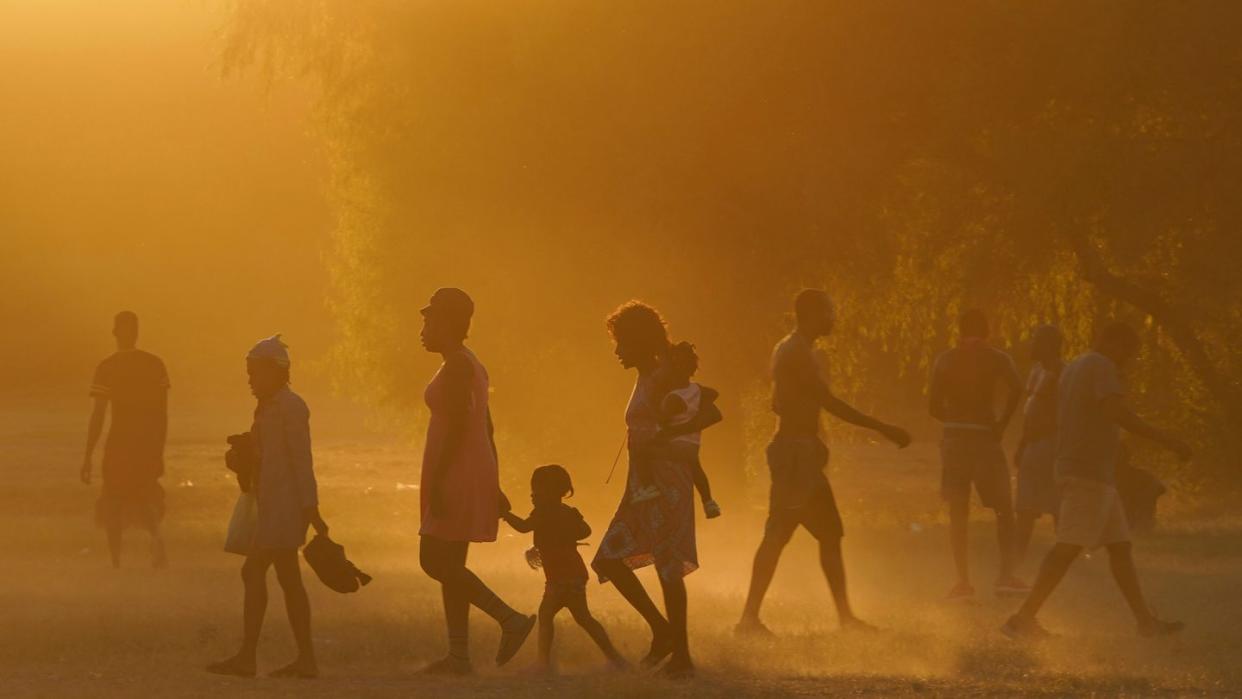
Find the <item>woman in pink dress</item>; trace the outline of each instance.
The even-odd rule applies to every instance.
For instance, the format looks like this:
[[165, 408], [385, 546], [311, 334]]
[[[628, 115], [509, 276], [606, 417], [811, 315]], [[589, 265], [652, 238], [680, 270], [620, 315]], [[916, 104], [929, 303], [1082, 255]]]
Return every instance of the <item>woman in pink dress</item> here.
[[[661, 428], [659, 408], [661, 397], [654, 376], [670, 346], [664, 321], [656, 309], [637, 301], [631, 301], [610, 314], [607, 324], [623, 368], [635, 368], [639, 374], [625, 414], [630, 467], [623, 499], [601, 541], [592, 565], [602, 582], [610, 582], [649, 624], [653, 635], [651, 649], [642, 663], [650, 668], [669, 658], [662, 671], [669, 677], [686, 677], [693, 674], [687, 634], [687, 595], [683, 577], [698, 568], [694, 518], [693, 463], [684, 450], [671, 449], [669, 440], [681, 433], [700, 431], [722, 419], [714, 403], [705, 399], [694, 418], [674, 428]], [[634, 573], [634, 569], [654, 564], [663, 593], [667, 618], [661, 614]], [[639, 477], [637, 465], [643, 465], [655, 483], [660, 495], [652, 499], [633, 498]]]
[[500, 513], [510, 510], [507, 500], [500, 491], [497, 460], [488, 401], [488, 376], [485, 368], [464, 343], [474, 309], [471, 298], [459, 288], [438, 289], [423, 310], [422, 344], [427, 351], [442, 354], [443, 363], [425, 390], [425, 399], [431, 414], [425, 445], [420, 486], [421, 525], [420, 530], [420, 563], [423, 570], [441, 584], [449, 641], [449, 655], [425, 668], [426, 673], [463, 675], [472, 672], [468, 651], [468, 611], [472, 604], [493, 618], [501, 627], [502, 635], [496, 661], [501, 666], [513, 657], [534, 628], [536, 617], [520, 614], [507, 605], [464, 565], [470, 542], [488, 542], [496, 540]]

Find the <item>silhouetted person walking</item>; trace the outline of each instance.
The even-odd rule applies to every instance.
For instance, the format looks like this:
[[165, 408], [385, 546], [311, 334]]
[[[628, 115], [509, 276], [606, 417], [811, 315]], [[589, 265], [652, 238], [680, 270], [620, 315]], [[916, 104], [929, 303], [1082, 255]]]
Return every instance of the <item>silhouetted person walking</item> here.
[[[942, 495], [949, 507], [951, 549], [957, 571], [957, 582], [947, 595], [949, 599], [973, 598], [975, 591], [970, 581], [968, 541], [970, 496], [972, 483], [983, 505], [995, 512], [1001, 567], [994, 587], [998, 594], [1022, 594], [1029, 587], [1013, 575], [1014, 551], [1014, 513], [1008, 462], [1001, 443], [1004, 431], [1020, 403], [1022, 384], [1012, 359], [1007, 354], [988, 345], [989, 324], [981, 311], [973, 308], [962, 315], [959, 326], [959, 344], [941, 354], [934, 363], [929, 392], [930, 415], [944, 424], [942, 444]], [[999, 420], [994, 410], [998, 387], [1006, 390], [1005, 404]]]
[[1128, 525], [1115, 480], [1115, 469], [1120, 453], [1120, 430], [1155, 441], [1187, 461], [1192, 452], [1184, 442], [1147, 424], [1124, 405], [1121, 372], [1137, 355], [1141, 343], [1133, 328], [1117, 321], [1106, 326], [1099, 335], [1092, 351], [1083, 354], [1063, 369], [1059, 385], [1055, 469], [1061, 492], [1056, 544], [1045, 557], [1031, 592], [1018, 612], [1001, 629], [1012, 637], [1039, 637], [1047, 635], [1035, 617], [1083, 548], [1107, 547], [1111, 572], [1137, 621], [1138, 633], [1143, 636], [1170, 635], [1183, 629], [1183, 623], [1157, 619], [1148, 607], [1141, 590], [1133, 560]]
[[428, 306], [422, 309], [423, 327], [420, 340], [427, 351], [442, 354], [443, 363], [425, 390], [425, 399], [431, 414], [425, 445], [420, 486], [420, 565], [426, 574], [441, 584], [449, 645], [449, 655], [423, 669], [426, 673], [460, 675], [472, 673], [468, 650], [468, 615], [471, 604], [493, 618], [501, 628], [501, 640], [495, 663], [502, 666], [518, 652], [535, 625], [535, 617], [514, 611], [465, 566], [469, 543], [496, 541], [499, 517], [511, 508], [500, 490], [497, 457], [488, 402], [489, 380], [485, 366], [464, 346], [474, 309], [473, 301], [462, 289], [444, 288], [435, 291]]
[[[688, 602], [684, 577], [698, 568], [694, 513], [693, 482], [695, 450], [680, 448], [671, 440], [679, 435], [699, 431], [721, 420], [720, 412], [711, 401], [703, 398], [693, 419], [661, 430], [660, 393], [655, 375], [670, 348], [665, 322], [657, 310], [639, 301], [630, 301], [611, 313], [606, 323], [615, 345], [615, 352], [623, 368], [634, 368], [638, 374], [625, 414], [630, 465], [623, 497], [601, 541], [592, 565], [602, 582], [610, 582], [647, 622], [652, 632], [651, 648], [641, 663], [650, 668], [669, 658], [661, 673], [668, 677], [685, 678], [694, 673], [687, 633]], [[654, 564], [663, 593], [667, 618], [661, 614], [634, 573], [634, 569]], [[650, 474], [658, 494], [655, 498], [634, 499], [640, 471]]]
[[305, 542], [307, 526], [313, 526], [317, 533], [327, 535], [328, 528], [318, 511], [317, 484], [313, 467], [308, 408], [304, 400], [290, 389], [290, 361], [286, 346], [277, 335], [258, 342], [247, 355], [248, 383], [258, 402], [251, 431], [257, 469], [250, 476], [249, 489], [256, 495], [257, 515], [250, 550], [242, 567], [244, 594], [242, 647], [234, 657], [207, 666], [212, 673], [250, 677], [255, 676], [257, 648], [268, 599], [266, 581], [267, 571], [274, 566], [298, 650], [297, 659], [270, 674], [274, 677], [314, 678], [319, 674], [311, 636], [311, 613], [308, 596], [301, 578], [298, 550]]
[[591, 529], [578, 510], [564, 503], [563, 498], [573, 495], [574, 489], [569, 473], [562, 466], [553, 464], [537, 467], [531, 475], [531, 501], [534, 508], [526, 519], [507, 511], [501, 518], [520, 533], [534, 532], [534, 547], [526, 554], [531, 567], [542, 567], [545, 574], [544, 594], [539, 608], [538, 667], [543, 673], [554, 671], [551, 654], [556, 614], [562, 609], [568, 609], [574, 619], [587, 633], [602, 651], [613, 668], [626, 669], [628, 664], [613, 645], [603, 627], [590, 612], [586, 596], [586, 585], [589, 579], [587, 569], [578, 550], [578, 542], [590, 537]]
[[1046, 514], [1055, 519], [1058, 513], [1058, 501], [1054, 470], [1056, 433], [1057, 387], [1063, 365], [1061, 353], [1062, 339], [1060, 331], [1053, 325], [1041, 325], [1034, 332], [1030, 349], [1035, 362], [1026, 383], [1026, 402], [1022, 433], [1015, 460], [1017, 466], [1015, 555], [1017, 564], [1021, 564], [1028, 549], [1036, 520]]
[[841, 543], [844, 530], [834, 495], [825, 473], [829, 452], [820, 435], [820, 411], [825, 411], [851, 424], [876, 431], [903, 449], [911, 442], [908, 432], [863, 414], [833, 395], [816, 356], [815, 341], [833, 331], [835, 310], [826, 292], [807, 288], [795, 297], [796, 329], [777, 344], [772, 355], [773, 409], [779, 419], [778, 429], [766, 451], [771, 478], [770, 510], [761, 544], [756, 552], [747, 600], [737, 631], [744, 634], [772, 635], [759, 619], [760, 606], [774, 576], [781, 553], [799, 525], [805, 528], [819, 542], [820, 560], [842, 627], [869, 627], [855, 616], [848, 599]]
[[130, 525], [140, 526], [151, 534], [154, 567], [166, 568], [167, 558], [159, 527], [164, 514], [164, 492], [158, 481], [164, 471], [163, 455], [167, 429], [167, 394], [170, 384], [164, 364], [157, 356], [136, 348], [139, 318], [132, 312], [124, 311], [115, 315], [113, 332], [118, 350], [98, 365], [90, 392], [94, 405], [89, 423], [85, 458], [79, 474], [83, 483], [91, 483], [93, 453], [101, 435], [108, 406], [112, 406], [112, 419], [104, 449], [102, 468], [102, 491], [96, 508], [96, 520], [106, 531], [113, 566], [119, 568], [123, 530]]

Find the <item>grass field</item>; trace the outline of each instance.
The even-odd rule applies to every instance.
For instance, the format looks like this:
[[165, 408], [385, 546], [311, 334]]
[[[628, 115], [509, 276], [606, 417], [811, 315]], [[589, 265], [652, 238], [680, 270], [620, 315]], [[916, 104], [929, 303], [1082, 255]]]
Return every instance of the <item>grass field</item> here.
[[[376, 578], [362, 593], [344, 597], [309, 579], [322, 678], [316, 681], [223, 679], [201, 671], [204, 664], [233, 652], [240, 632], [240, 558], [220, 552], [222, 531], [235, 495], [214, 443], [175, 440], [168, 448], [166, 529], [172, 568], [150, 570], [143, 533], [129, 534], [125, 568], [110, 569], [102, 534], [89, 519], [97, 490], [75, 482], [81, 438], [76, 422], [51, 420], [5, 429], [0, 438], [0, 615], [0, 694], [7, 696], [293, 696], [573, 697], [904, 695], [1193, 695], [1242, 693], [1237, 651], [1242, 645], [1242, 518], [1176, 505], [1160, 532], [1137, 542], [1137, 556], [1148, 595], [1161, 615], [1186, 620], [1189, 630], [1178, 639], [1140, 640], [1100, 555], [1079, 563], [1050, 603], [1042, 620], [1060, 636], [1037, 646], [1013, 644], [996, 631], [1016, 602], [982, 595], [973, 606], [940, 601], [951, 581], [944, 527], [936, 499], [936, 465], [929, 445], [904, 453], [865, 447], [835, 453], [832, 475], [847, 522], [846, 556], [856, 609], [884, 632], [865, 636], [839, 633], [809, 537], [801, 533], [789, 545], [765, 609], [765, 620], [780, 636], [773, 642], [743, 642], [730, 633], [743, 601], [749, 563], [762, 528], [760, 503], [724, 502], [725, 517], [699, 526], [702, 569], [689, 577], [692, 644], [701, 673], [694, 681], [673, 683], [640, 674], [608, 674], [595, 648], [566, 615], [560, 622], [556, 651], [562, 675], [551, 679], [532, 677], [533, 642], [505, 669], [490, 667], [498, 633], [480, 613], [472, 616], [472, 649], [479, 676], [463, 681], [419, 677], [414, 670], [443, 653], [445, 645], [438, 590], [417, 568], [417, 490], [397, 485], [417, 482], [416, 456], [410, 449], [370, 442], [330, 441], [316, 445], [323, 511], [353, 560]], [[500, 542], [472, 548], [471, 567], [518, 609], [535, 610], [542, 579], [520, 562], [527, 540], [502, 530]], [[611, 589], [592, 585], [588, 591], [597, 614], [628, 657], [640, 657], [647, 641], [640, 622]], [[260, 654], [261, 669], [273, 668], [293, 655], [292, 643], [275, 579]], [[995, 569], [992, 529], [981, 514], [974, 528], [976, 584], [984, 591]], [[589, 485], [579, 476], [579, 490], [597, 492], [578, 503], [598, 531], [604, 527], [617, 486]], [[1035, 549], [1046, 549], [1049, 532], [1041, 528]]]

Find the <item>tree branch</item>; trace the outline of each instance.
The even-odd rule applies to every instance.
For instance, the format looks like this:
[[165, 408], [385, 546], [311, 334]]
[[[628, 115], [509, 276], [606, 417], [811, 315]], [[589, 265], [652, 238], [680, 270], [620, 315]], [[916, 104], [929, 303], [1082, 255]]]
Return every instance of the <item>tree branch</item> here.
[[1085, 234], [1072, 234], [1068, 236], [1071, 247], [1079, 262], [1082, 278], [1105, 295], [1128, 304], [1151, 316], [1165, 331], [1210, 393], [1232, 415], [1242, 404], [1242, 392], [1222, 375], [1207, 353], [1204, 342], [1184, 314], [1153, 290], [1110, 271], [1098, 251]]

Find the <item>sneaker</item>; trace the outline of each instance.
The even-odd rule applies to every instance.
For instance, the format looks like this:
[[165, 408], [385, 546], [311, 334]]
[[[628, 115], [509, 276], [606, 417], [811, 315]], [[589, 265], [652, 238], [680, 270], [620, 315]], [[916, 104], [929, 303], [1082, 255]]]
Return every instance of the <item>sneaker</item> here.
[[721, 514], [720, 506], [713, 500], [708, 500], [703, 502], [703, 507], [706, 519], [713, 519], [719, 517]]
[[1013, 576], [999, 579], [995, 584], [994, 589], [996, 596], [1001, 597], [1022, 597], [1028, 594], [1031, 588], [1027, 583]]
[[1169, 636], [1180, 633], [1184, 629], [1185, 623], [1178, 621], [1167, 621], [1152, 617], [1151, 619], [1138, 625], [1138, 634], [1142, 637], [1147, 638]]
[[976, 590], [970, 585], [966, 583], [957, 583], [949, 592], [945, 598], [950, 601], [967, 600], [975, 598]]
[[496, 658], [496, 664], [501, 667], [515, 656], [536, 625], [536, 616], [532, 615], [528, 616], [519, 614], [512, 618], [503, 625], [499, 648]]
[[648, 501], [659, 498], [661, 493], [658, 487], [652, 485], [650, 486], [642, 486], [633, 490], [630, 496], [630, 503], [639, 503]]
[[1013, 640], [1038, 640], [1053, 636], [1035, 620], [1036, 619], [1013, 614], [1001, 628], [1002, 633]]

